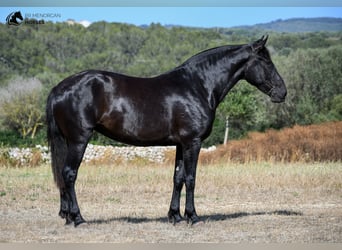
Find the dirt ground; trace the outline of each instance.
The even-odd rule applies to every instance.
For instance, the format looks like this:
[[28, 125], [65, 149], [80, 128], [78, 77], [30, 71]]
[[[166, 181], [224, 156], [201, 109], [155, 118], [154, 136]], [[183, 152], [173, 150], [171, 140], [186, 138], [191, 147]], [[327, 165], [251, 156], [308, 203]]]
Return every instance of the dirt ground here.
[[[185, 243], [194, 242], [263, 243], [342, 243], [342, 163], [292, 164], [266, 164], [199, 166], [195, 199], [197, 211], [203, 222], [193, 227], [184, 222], [174, 226], [167, 221], [167, 213], [171, 196], [173, 170], [171, 166], [82, 166], [77, 184], [78, 199], [83, 217], [89, 222], [77, 228], [64, 225], [64, 221], [58, 217], [59, 203], [58, 191], [53, 182], [49, 165], [35, 168], [14, 168], [0, 167], [0, 242], [112, 242]], [[184, 210], [184, 195], [181, 201]]]

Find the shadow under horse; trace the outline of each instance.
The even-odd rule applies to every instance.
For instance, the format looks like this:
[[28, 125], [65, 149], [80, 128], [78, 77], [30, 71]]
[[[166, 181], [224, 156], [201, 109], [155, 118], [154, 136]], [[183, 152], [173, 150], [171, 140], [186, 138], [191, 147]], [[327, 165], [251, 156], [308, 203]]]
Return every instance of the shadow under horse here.
[[[176, 145], [176, 152], [174, 174], [174, 183], [170, 207], [168, 213], [169, 222], [177, 223], [184, 219], [194, 224], [200, 220], [195, 210], [194, 195], [197, 163], [202, 141], [210, 135], [214, 121], [216, 109], [227, 94], [239, 80], [244, 79], [269, 96], [273, 102], [279, 103], [284, 101], [287, 91], [284, 82], [273, 63], [265, 45], [268, 37], [263, 37], [250, 44], [230, 46], [222, 46], [204, 51], [190, 58], [181, 65], [170, 71], [155, 77], [147, 78], [134, 77], [116, 73], [97, 70], [87, 70], [71, 76], [65, 79], [52, 89], [47, 100], [46, 113], [48, 129], [47, 134], [51, 152], [52, 166], [55, 181], [60, 191], [60, 199], [61, 203], [59, 215], [66, 220], [67, 225], [73, 222], [75, 226], [85, 222], [81, 215], [76, 197], [75, 186], [78, 170], [88, 143], [94, 130], [123, 143], [139, 146], [163, 146]], [[184, 218], [180, 215], [180, 200], [181, 190], [185, 184], [186, 196]]]
[[[256, 216], [268, 215], [289, 216], [303, 216], [302, 212], [293, 211], [289, 210], [276, 210], [272, 211], [265, 212], [267, 211], [251, 212], [239, 212], [228, 214], [217, 213], [208, 215], [203, 215], [199, 217], [201, 221], [222, 221], [241, 218], [243, 217]], [[120, 222], [126, 222], [136, 224], [154, 222], [166, 223], [168, 220], [164, 217], [151, 218], [143, 217], [136, 217], [126, 216], [124, 217], [117, 217], [106, 219], [96, 219], [88, 221], [89, 224], [106, 224], [117, 221]]]

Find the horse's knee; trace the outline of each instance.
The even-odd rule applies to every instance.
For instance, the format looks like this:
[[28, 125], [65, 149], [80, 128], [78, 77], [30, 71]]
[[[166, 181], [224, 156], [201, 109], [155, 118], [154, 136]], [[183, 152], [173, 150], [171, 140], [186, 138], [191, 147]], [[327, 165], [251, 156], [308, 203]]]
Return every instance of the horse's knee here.
[[186, 188], [191, 190], [194, 189], [195, 185], [195, 179], [194, 177], [190, 175], [191, 176], [187, 176], [185, 180], [185, 182]]
[[179, 188], [183, 186], [184, 180], [183, 176], [175, 176], [174, 179], [174, 184], [176, 188]]

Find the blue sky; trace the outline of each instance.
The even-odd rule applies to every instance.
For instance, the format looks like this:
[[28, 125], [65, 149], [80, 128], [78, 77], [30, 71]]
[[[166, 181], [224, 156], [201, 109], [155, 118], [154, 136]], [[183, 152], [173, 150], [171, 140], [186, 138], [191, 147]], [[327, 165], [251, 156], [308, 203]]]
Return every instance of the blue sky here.
[[8, 14], [14, 11], [20, 10], [24, 16], [28, 13], [52, 13], [59, 14], [59, 16], [50, 18], [44, 17], [46, 21], [62, 22], [68, 19], [73, 19], [76, 21], [86, 20], [92, 22], [99, 21], [118, 22], [139, 25], [155, 23], [179, 25], [197, 27], [230, 27], [242, 25], [250, 25], [268, 22], [280, 19], [285, 19], [301, 17], [309, 18], [310, 17], [338, 17], [342, 18], [342, 7], [0, 7], [0, 22], [4, 23]]

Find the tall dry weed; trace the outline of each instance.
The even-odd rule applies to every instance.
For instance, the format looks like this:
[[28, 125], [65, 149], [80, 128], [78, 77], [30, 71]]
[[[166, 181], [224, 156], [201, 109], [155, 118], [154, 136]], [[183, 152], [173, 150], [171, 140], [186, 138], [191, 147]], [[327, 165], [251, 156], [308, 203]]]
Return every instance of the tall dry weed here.
[[342, 122], [330, 122], [318, 125], [302, 126], [296, 125], [292, 128], [288, 128], [278, 131], [272, 129], [262, 133], [255, 132], [249, 133], [246, 139], [235, 141], [231, 141], [225, 146], [219, 146], [216, 151], [212, 152], [202, 153], [199, 160], [203, 164], [210, 164], [224, 162], [236, 162], [240, 163], [259, 162], [305, 162], [342, 161]]

